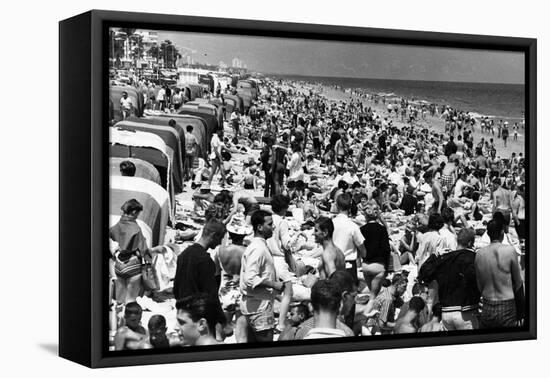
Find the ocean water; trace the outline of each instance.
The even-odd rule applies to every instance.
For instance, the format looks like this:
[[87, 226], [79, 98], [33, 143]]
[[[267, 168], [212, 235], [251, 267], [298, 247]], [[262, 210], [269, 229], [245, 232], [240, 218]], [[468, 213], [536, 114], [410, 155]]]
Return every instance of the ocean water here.
[[522, 119], [525, 108], [525, 85], [505, 84], [469, 83], [400, 80], [349, 78], [303, 76], [277, 75], [277, 77], [295, 80], [300, 80], [327, 85], [338, 85], [345, 88], [362, 88], [371, 93], [377, 93], [392, 94], [412, 100], [423, 100], [440, 105], [446, 104], [458, 109], [471, 112], [476, 116], [487, 116], [512, 122]]

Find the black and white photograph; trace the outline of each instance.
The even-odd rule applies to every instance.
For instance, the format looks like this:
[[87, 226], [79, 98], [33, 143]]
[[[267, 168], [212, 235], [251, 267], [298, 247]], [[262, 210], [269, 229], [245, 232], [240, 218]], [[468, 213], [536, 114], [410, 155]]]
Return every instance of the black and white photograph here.
[[544, 376], [550, 331], [544, 319], [549, 312], [546, 231], [550, 225], [546, 144], [550, 139], [548, 100], [550, 96], [550, 31], [543, 2], [533, 0], [496, 2], [419, 0], [313, 2], [301, 1], [214, 0], [190, 2], [167, 0], [48, 2], [27, 0], [8, 3], [3, 14], [3, 169], [2, 203], [4, 254], [2, 277], [2, 377], [134, 377], [338, 378], [344, 375], [418, 375], [519, 377]]
[[108, 93], [109, 250], [108, 299], [108, 329], [104, 330], [110, 352], [171, 348], [184, 354], [187, 347], [225, 344], [284, 345], [322, 339], [375, 340], [384, 337], [396, 338], [522, 330], [526, 325], [526, 264], [530, 257], [526, 204], [527, 166], [526, 143], [530, 125], [526, 120], [526, 58], [524, 52], [396, 44], [188, 32], [124, 27], [108, 29]]

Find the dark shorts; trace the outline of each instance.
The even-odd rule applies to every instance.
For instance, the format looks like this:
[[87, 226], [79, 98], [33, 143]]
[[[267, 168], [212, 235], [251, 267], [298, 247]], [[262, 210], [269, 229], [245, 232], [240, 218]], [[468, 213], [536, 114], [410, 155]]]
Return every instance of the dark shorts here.
[[354, 280], [355, 284], [359, 285], [358, 272], [357, 262], [356, 260], [350, 261], [346, 260], [345, 263], [346, 267], [346, 271], [350, 273]]
[[481, 328], [490, 328], [513, 327], [517, 326], [517, 318], [515, 300], [513, 299], [496, 301], [485, 299], [482, 300], [482, 308], [480, 320]]
[[526, 221], [524, 220], [519, 220], [519, 225], [518, 223], [515, 227], [517, 234], [520, 239], [525, 239], [526, 237]]
[[313, 140], [313, 148], [315, 149], [319, 149], [321, 148], [321, 144], [319, 139], [314, 137]]

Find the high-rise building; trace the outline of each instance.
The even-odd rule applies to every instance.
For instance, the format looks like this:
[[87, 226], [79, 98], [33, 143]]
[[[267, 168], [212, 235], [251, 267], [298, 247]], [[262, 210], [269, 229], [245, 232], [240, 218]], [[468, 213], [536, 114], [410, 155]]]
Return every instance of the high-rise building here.
[[242, 66], [243, 62], [238, 58], [234, 57], [236, 58], [233, 58], [232, 63], [232, 67], [237, 68], [242, 68]]

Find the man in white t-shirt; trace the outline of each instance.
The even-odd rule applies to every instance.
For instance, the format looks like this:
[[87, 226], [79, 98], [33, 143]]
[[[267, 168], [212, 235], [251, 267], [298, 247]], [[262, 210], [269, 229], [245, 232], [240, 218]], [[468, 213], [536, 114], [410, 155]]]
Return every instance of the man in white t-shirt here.
[[342, 193], [336, 197], [336, 203], [339, 214], [333, 220], [334, 227], [333, 238], [334, 243], [344, 254], [346, 262], [346, 269], [353, 277], [356, 283], [358, 279], [357, 274], [357, 260], [365, 256], [366, 254], [364, 243], [364, 238], [360, 231], [359, 226], [350, 219], [348, 215], [351, 207], [351, 195], [348, 193]]
[[222, 158], [221, 154], [224, 147], [222, 142], [224, 133], [222, 129], [218, 129], [217, 133], [213, 134], [211, 141], [211, 152], [210, 157], [212, 166], [209, 179], [209, 184], [211, 184], [212, 180], [218, 169], [219, 169], [222, 177], [222, 186], [225, 186], [226, 182], [226, 178], [224, 170], [222, 164]]
[[133, 104], [126, 91], [124, 91], [122, 96], [120, 100], [120, 103], [122, 115], [123, 120], [129, 117], [131, 114], [133, 110]]
[[459, 177], [455, 184], [454, 191], [454, 196], [453, 194], [454, 199], [459, 199], [463, 194], [463, 190], [468, 187], [472, 186], [466, 182], [467, 176], [466, 172], [462, 172]]
[[157, 94], [157, 98], [156, 98], [159, 108], [159, 110], [164, 110], [164, 109], [166, 105], [166, 91], [165, 86], [162, 86], [159, 90]]

